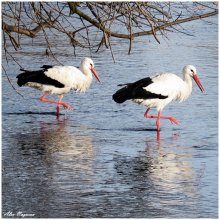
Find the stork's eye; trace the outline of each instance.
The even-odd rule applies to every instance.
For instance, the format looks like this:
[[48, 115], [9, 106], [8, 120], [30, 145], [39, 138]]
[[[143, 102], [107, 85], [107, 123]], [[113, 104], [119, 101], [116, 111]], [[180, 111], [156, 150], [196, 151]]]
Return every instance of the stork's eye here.
[[90, 62], [90, 66], [93, 67], [93, 64], [91, 63]]
[[193, 73], [195, 72], [191, 69], [190, 71]]

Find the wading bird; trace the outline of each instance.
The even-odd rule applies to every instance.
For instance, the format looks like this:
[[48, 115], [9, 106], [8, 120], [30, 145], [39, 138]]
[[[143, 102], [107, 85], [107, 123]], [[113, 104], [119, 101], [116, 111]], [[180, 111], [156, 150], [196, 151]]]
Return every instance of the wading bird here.
[[[160, 119], [166, 119], [170, 120], [170, 122], [178, 125], [179, 123], [177, 119], [173, 117], [169, 116], [162, 116], [161, 112], [165, 106], [174, 100], [180, 102], [186, 100], [190, 95], [192, 91], [192, 80], [193, 78], [202, 92], [205, 91], [197, 74], [196, 69], [193, 65], [186, 65], [183, 69], [183, 79], [182, 79], [174, 74], [170, 73], [165, 73], [159, 74], [153, 77], [148, 77], [140, 80], [133, 83], [129, 83], [118, 85], [124, 87], [118, 90], [113, 96], [113, 100], [118, 103], [122, 103], [127, 100], [131, 100], [136, 103], [141, 104], [147, 107], [147, 111], [145, 112], [144, 117], [149, 118], [155, 118], [156, 120], [157, 131], [160, 131]], [[152, 108], [156, 108], [158, 112], [157, 116], [150, 115], [148, 111]]]
[[[53, 66], [45, 65], [41, 67], [43, 69], [35, 71], [32, 71], [21, 69], [22, 73], [17, 76], [18, 79], [16, 83], [20, 86], [26, 86], [34, 88], [39, 90], [45, 93], [40, 97], [40, 101], [55, 104], [57, 105], [57, 117], [60, 111], [60, 105], [67, 109], [72, 110], [74, 109], [68, 104], [61, 101], [64, 95], [72, 90], [79, 92], [85, 92], [90, 86], [92, 82], [92, 73], [99, 82], [100, 80], [98, 74], [95, 69], [93, 61], [89, 58], [84, 58], [81, 62], [80, 69], [73, 66]], [[58, 101], [54, 101], [45, 99], [49, 94], [56, 94], [60, 97]]]

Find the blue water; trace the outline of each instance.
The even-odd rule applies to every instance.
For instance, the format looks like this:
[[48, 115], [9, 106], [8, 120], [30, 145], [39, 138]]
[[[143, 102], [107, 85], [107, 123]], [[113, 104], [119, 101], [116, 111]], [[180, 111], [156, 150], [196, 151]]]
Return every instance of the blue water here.
[[[128, 41], [112, 39], [113, 50], [116, 63], [112, 61], [110, 50], [92, 54], [96, 68], [100, 75], [102, 83], [98, 83], [94, 78], [92, 87], [86, 93], [78, 94], [73, 92], [64, 96], [64, 100], [74, 107], [74, 111], [62, 110], [62, 114], [58, 120], [55, 115], [55, 106], [39, 102], [40, 92], [29, 88], [17, 88], [15, 76], [19, 73], [19, 68], [12, 60], [7, 64], [3, 58], [3, 63], [13, 83], [24, 98], [17, 94], [10, 86], [4, 74], [2, 78], [2, 209], [2, 217], [8, 217], [8, 212], [15, 214], [19, 212], [34, 214], [34, 218], [95, 217], [187, 218], [218, 218], [218, 30], [218, 26], [206, 22], [196, 21], [183, 26], [192, 36], [168, 33], [169, 40], [161, 38], [161, 45], [155, 43], [153, 38], [145, 37], [135, 39], [131, 55], [127, 55], [128, 49]], [[159, 139], [155, 130], [155, 120], [142, 117], [146, 109], [131, 102], [127, 102], [120, 105], [113, 102], [112, 95], [118, 88], [117, 84], [131, 82], [164, 71], [174, 72], [181, 76], [182, 67], [186, 64], [193, 64], [196, 68], [207, 93], [203, 94], [194, 83], [192, 95], [187, 101], [180, 103], [172, 103], [164, 109], [163, 114], [175, 116], [180, 122], [179, 127], [163, 120]], [[44, 64], [56, 63], [52, 58], [43, 56], [44, 46], [33, 49], [27, 42], [22, 52], [18, 51], [14, 54], [17, 60], [26, 68], [35, 69]], [[67, 45], [62, 48], [54, 48], [55, 54], [62, 63], [78, 66], [81, 58], [88, 55], [88, 51], [84, 50], [77, 51], [77, 57], [73, 57], [73, 50]], [[217, 17], [212, 17], [208, 20], [217, 23]], [[152, 115], [157, 112], [152, 110]]]

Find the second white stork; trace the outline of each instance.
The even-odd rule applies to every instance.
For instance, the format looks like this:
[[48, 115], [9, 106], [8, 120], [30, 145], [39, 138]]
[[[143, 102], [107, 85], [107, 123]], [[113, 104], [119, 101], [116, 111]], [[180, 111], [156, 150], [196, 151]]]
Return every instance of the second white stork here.
[[[89, 58], [84, 58], [81, 62], [80, 69], [73, 66], [55, 66], [43, 65], [41, 70], [32, 71], [21, 69], [24, 72], [20, 74], [16, 77], [18, 78], [17, 83], [20, 86], [26, 86], [34, 88], [39, 90], [45, 93], [40, 97], [40, 101], [55, 104], [57, 105], [57, 117], [60, 111], [60, 105], [67, 109], [72, 110], [74, 109], [68, 104], [61, 101], [64, 94], [74, 90], [78, 92], [85, 92], [90, 86], [92, 82], [92, 73], [99, 82], [100, 80], [99, 75], [95, 69], [93, 61]], [[57, 94], [60, 100], [56, 101], [45, 99], [49, 94]]]
[[[205, 91], [199, 78], [197, 74], [196, 68], [192, 65], [186, 65], [183, 69], [182, 73], [183, 75], [183, 79], [172, 73], [165, 73], [159, 74], [153, 77], [148, 77], [140, 80], [133, 83], [129, 83], [118, 85], [124, 87], [118, 90], [113, 96], [113, 100], [118, 103], [122, 103], [127, 100], [131, 100], [136, 103], [141, 104], [147, 107], [147, 111], [145, 112], [144, 117], [149, 118], [155, 118], [156, 120], [157, 131], [160, 131], [160, 119], [166, 119], [170, 120], [170, 122], [178, 125], [179, 123], [177, 119], [173, 117], [169, 116], [162, 116], [161, 112], [165, 106], [174, 100], [180, 102], [186, 100], [190, 95], [192, 91], [192, 79], [194, 79], [196, 83], [202, 92]], [[156, 108], [158, 112], [157, 116], [150, 115], [148, 111], [152, 108]]]

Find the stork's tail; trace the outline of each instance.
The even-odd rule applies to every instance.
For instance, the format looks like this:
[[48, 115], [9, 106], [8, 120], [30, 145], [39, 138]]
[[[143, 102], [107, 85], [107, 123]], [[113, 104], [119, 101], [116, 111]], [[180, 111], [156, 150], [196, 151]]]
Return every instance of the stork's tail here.
[[16, 76], [18, 77], [16, 77], [18, 80], [17, 79], [17, 83], [20, 87], [24, 85], [28, 82], [29, 82], [30, 76], [32, 76], [31, 72], [27, 70], [21, 69], [21, 71], [25, 71], [24, 72]]
[[133, 98], [132, 95], [132, 88], [127, 85], [126, 86], [120, 89], [114, 94], [113, 95], [112, 97], [114, 101], [118, 103], [122, 103], [125, 102], [125, 101]]
[[37, 82], [42, 83], [42, 82], [45, 77], [45, 75], [43, 73], [49, 69], [53, 67], [54, 66], [48, 65], [43, 65], [41, 70], [32, 71], [21, 68], [20, 71], [24, 71], [18, 75], [17, 76], [16, 78], [18, 79], [17, 82], [18, 85], [21, 86], [22, 86], [29, 82]]

